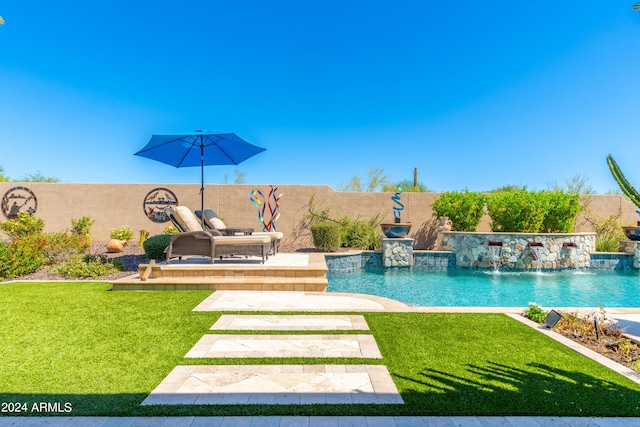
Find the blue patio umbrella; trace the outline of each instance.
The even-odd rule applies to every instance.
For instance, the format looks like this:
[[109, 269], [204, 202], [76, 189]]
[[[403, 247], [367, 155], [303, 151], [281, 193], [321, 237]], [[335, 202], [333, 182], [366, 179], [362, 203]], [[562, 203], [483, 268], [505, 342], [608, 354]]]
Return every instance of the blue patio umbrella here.
[[179, 168], [201, 166], [201, 210], [204, 210], [204, 166], [215, 165], [237, 165], [251, 157], [265, 150], [242, 139], [234, 133], [216, 133], [200, 130], [191, 133], [168, 135], [153, 135], [148, 143], [134, 155], [145, 157], [154, 160]]

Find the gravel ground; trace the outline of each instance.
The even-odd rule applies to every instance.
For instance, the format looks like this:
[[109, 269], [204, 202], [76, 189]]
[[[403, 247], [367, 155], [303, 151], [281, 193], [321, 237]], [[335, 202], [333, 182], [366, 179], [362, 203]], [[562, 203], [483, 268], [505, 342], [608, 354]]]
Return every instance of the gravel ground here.
[[[107, 242], [93, 242], [92, 246], [86, 253], [96, 255], [103, 255], [109, 258], [119, 259], [124, 266], [124, 270], [118, 273], [102, 276], [91, 280], [103, 280], [107, 281], [136, 274], [138, 270], [138, 264], [149, 262], [144, 253], [143, 248], [139, 246], [137, 241], [135, 242], [131, 241], [124, 246], [122, 251], [118, 253], [107, 253]], [[14, 280], [88, 280], [86, 279], [69, 279], [63, 276], [53, 274], [50, 270], [48, 266], [38, 271], [24, 276], [14, 278]]]

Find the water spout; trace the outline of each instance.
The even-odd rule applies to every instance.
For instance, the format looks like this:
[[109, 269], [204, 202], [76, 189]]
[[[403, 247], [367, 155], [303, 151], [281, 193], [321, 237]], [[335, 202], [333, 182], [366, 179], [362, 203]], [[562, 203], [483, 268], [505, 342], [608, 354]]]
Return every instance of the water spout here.
[[529, 245], [531, 252], [531, 258], [537, 262], [536, 272], [540, 275], [542, 268], [542, 262], [540, 259], [540, 250], [544, 247], [543, 243], [539, 242], [530, 242]]
[[491, 260], [494, 273], [499, 273], [501, 265], [502, 250], [503, 242], [490, 242], [486, 243], [491, 252]]

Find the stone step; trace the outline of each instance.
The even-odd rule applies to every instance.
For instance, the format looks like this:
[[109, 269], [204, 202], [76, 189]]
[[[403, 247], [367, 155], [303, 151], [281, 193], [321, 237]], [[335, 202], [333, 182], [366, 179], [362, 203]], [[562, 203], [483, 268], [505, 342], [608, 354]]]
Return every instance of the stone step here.
[[256, 315], [221, 315], [210, 330], [237, 330], [304, 331], [335, 330], [370, 330], [364, 316], [357, 315], [264, 315], [254, 314]]
[[280, 404], [400, 404], [404, 403], [386, 367], [381, 365], [182, 365], [176, 367], [142, 403], [142, 405], [179, 405]]
[[304, 358], [382, 358], [380, 352], [373, 336], [361, 334], [315, 335], [243, 335], [221, 334], [207, 334], [201, 338], [185, 356], [185, 358], [289, 358], [297, 357]]
[[134, 278], [130, 280], [121, 279], [112, 282], [113, 290], [227, 290], [250, 291], [295, 291], [324, 292], [329, 281], [325, 278], [304, 277], [286, 278], [267, 277], [261, 278], [232, 278], [228, 277], [210, 278], [189, 278], [183, 277], [173, 278], [169, 277], [145, 281]]

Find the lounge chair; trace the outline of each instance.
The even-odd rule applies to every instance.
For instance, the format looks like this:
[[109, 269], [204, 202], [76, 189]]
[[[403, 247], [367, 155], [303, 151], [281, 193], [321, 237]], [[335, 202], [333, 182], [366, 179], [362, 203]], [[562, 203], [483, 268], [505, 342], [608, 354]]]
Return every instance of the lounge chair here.
[[[181, 232], [173, 236], [167, 249], [167, 261], [174, 256], [193, 255], [210, 256], [213, 262], [214, 258], [219, 257], [236, 255], [245, 256], [260, 256], [263, 264], [267, 258], [272, 244], [270, 237], [266, 235], [258, 236], [247, 235], [239, 236], [225, 236], [215, 230], [203, 230], [201, 224], [190, 209], [184, 206], [165, 208], [166, 214]], [[206, 247], [205, 240], [207, 240], [211, 248]], [[206, 254], [205, 249], [210, 249]]]
[[245, 235], [249, 234], [253, 236], [261, 236], [265, 235], [270, 237], [272, 242], [271, 250], [274, 256], [278, 252], [281, 239], [283, 238], [283, 233], [275, 231], [271, 232], [254, 232], [252, 228], [228, 228], [226, 225], [212, 209], [205, 209], [204, 211], [196, 210], [195, 213], [199, 220], [204, 219], [205, 230], [213, 231], [217, 231], [225, 235]]

